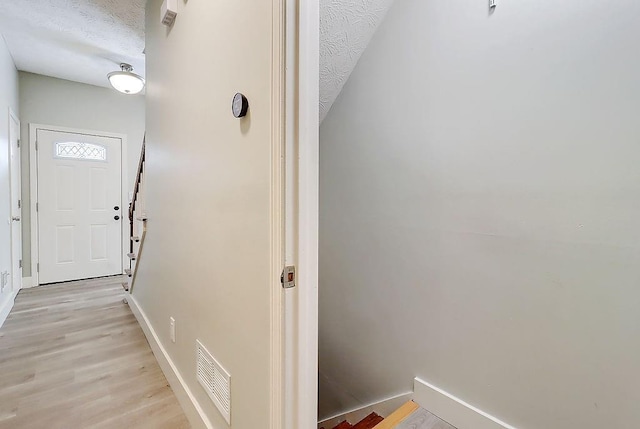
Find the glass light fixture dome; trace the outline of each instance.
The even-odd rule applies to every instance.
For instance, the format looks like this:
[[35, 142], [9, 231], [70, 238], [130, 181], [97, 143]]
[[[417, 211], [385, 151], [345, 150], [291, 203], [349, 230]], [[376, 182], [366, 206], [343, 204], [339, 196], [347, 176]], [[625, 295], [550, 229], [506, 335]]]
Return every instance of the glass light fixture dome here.
[[113, 88], [122, 93], [132, 95], [139, 94], [145, 88], [145, 80], [140, 76], [132, 72], [134, 68], [130, 65], [122, 62], [121, 67], [121, 71], [110, 72], [107, 76]]

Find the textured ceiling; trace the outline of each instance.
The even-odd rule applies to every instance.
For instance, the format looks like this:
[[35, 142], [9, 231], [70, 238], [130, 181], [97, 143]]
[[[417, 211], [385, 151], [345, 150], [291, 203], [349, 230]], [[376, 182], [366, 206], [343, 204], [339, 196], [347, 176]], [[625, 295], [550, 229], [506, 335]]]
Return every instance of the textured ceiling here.
[[144, 76], [144, 36], [145, 0], [0, 0], [0, 32], [4, 37], [18, 69], [24, 71], [95, 85], [109, 87], [106, 74], [117, 69], [122, 61], [132, 64], [136, 73]]
[[[108, 87], [107, 73], [116, 70], [122, 61], [132, 64], [136, 72], [144, 76], [144, 20], [146, 0], [0, 0], [0, 31], [4, 36], [19, 70], [95, 85]], [[320, 115], [323, 120], [394, 0], [320, 0]]]
[[394, 0], [320, 0], [320, 120], [323, 120], [342, 89], [357, 62], [369, 43], [378, 26], [381, 23]]

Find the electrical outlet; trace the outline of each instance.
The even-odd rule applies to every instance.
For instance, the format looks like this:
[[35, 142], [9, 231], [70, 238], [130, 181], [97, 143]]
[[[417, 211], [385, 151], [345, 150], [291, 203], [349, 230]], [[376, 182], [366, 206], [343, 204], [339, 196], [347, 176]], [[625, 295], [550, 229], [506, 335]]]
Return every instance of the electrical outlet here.
[[174, 318], [172, 317], [170, 317], [170, 338], [173, 343], [177, 342], [176, 341], [176, 322]]
[[4, 292], [4, 290], [8, 284], [9, 280], [9, 275], [11, 274], [7, 271], [5, 271], [0, 274], [0, 292]]

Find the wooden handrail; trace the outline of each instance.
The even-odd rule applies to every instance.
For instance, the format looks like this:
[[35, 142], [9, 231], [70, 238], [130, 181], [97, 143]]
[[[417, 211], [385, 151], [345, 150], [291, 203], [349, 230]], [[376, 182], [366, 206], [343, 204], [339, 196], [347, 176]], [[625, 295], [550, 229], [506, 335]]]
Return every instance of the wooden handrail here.
[[[140, 158], [135, 181], [133, 193], [132, 200], [129, 206], [130, 235], [130, 237], [133, 237], [134, 231], [134, 220], [135, 210], [143, 172], [145, 160], [146, 146], [146, 133], [142, 144], [142, 145]], [[134, 253], [134, 241], [130, 239], [130, 244], [129, 249], [130, 253]], [[130, 269], [132, 265], [132, 260], [130, 260]]]
[[135, 181], [132, 200], [129, 207], [129, 220], [133, 223], [135, 210], [138, 194], [141, 182], [141, 178], [144, 166], [145, 159], [146, 143], [146, 133], [142, 145], [140, 158]]

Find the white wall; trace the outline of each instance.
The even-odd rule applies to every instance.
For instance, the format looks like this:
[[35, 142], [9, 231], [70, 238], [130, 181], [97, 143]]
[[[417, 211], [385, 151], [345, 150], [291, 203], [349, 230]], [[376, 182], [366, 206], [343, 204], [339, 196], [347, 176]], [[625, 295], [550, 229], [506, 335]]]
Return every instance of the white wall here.
[[[148, 218], [146, 237], [133, 290], [133, 299], [146, 315], [162, 346], [213, 427], [224, 428], [228, 426], [196, 379], [196, 339], [200, 340], [231, 374], [232, 424], [234, 429], [268, 428], [271, 399], [274, 393], [270, 391], [270, 295], [279, 276], [270, 274], [271, 248], [271, 149], [272, 81], [271, 46], [273, 10], [271, 2], [180, 2], [177, 20], [170, 30], [159, 23], [161, 0], [153, 0], [147, 4], [146, 48], [147, 70], [147, 150], [145, 169], [145, 208]], [[238, 90], [246, 95], [250, 104], [248, 116], [240, 120], [232, 117], [231, 100]], [[174, 344], [169, 337], [169, 317], [176, 319], [177, 340]], [[192, 406], [185, 406], [193, 424], [200, 424]]]
[[640, 60], [638, 53], [640, 1], [550, 0], [499, 1], [495, 13], [489, 14], [485, 0], [425, 1], [397, 0], [321, 127], [321, 193], [320, 356], [322, 377], [348, 397], [338, 407], [348, 408], [410, 390], [413, 376], [420, 377], [519, 428], [543, 429], [639, 427], [640, 297]]
[[[11, 272], [11, 246], [10, 237], [11, 233], [10, 208], [9, 140], [9, 107], [17, 114], [19, 105], [18, 94], [18, 73], [4, 41], [0, 34], [0, 272], [6, 271]], [[10, 293], [7, 289], [4, 293], [0, 293], [0, 315], [4, 307]]]
[[[128, 157], [127, 171], [129, 184], [128, 188], [132, 191], [145, 128], [145, 96], [128, 96], [109, 89], [20, 71], [20, 113], [22, 129], [22, 141], [29, 142], [29, 124], [40, 124], [116, 133], [127, 135]], [[23, 221], [23, 259], [25, 264], [23, 273], [25, 277], [30, 276], [31, 270], [30, 192], [30, 182], [29, 145], [22, 146], [22, 169]]]

